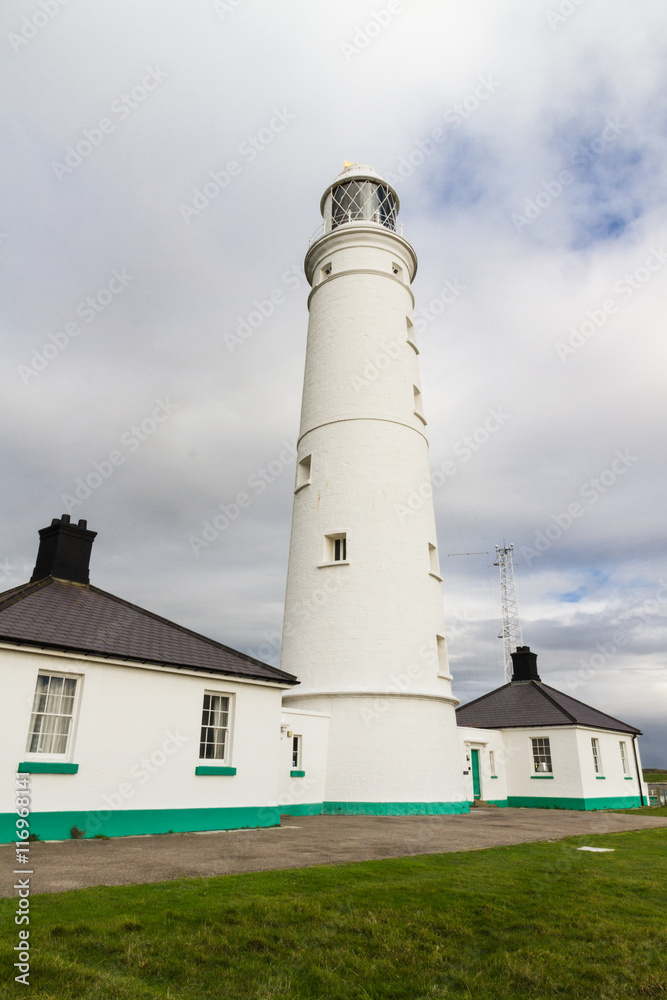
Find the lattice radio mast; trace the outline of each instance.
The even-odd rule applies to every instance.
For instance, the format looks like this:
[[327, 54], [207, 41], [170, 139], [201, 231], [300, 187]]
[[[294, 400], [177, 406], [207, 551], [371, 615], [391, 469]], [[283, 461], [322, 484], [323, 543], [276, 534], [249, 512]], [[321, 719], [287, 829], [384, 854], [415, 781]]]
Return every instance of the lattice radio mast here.
[[512, 559], [513, 543], [507, 546], [503, 542], [503, 547], [496, 546], [497, 558], [493, 565], [500, 567], [500, 577], [502, 616], [502, 629], [498, 637], [503, 639], [504, 653], [504, 670], [506, 683], [511, 681], [513, 670], [511, 654], [519, 646], [523, 645]]

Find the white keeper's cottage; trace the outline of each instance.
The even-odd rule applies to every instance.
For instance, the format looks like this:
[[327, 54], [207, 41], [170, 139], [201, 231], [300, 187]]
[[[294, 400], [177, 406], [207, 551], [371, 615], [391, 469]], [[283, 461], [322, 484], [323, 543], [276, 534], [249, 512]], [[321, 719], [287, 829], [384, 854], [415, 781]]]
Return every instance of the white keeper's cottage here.
[[535, 654], [523, 646], [515, 652], [512, 682], [458, 709], [447, 657], [441, 585], [411, 286], [418, 265], [414, 249], [398, 228], [398, 194], [374, 169], [359, 164], [347, 166], [322, 197], [323, 226], [307, 252], [305, 266], [310, 285], [308, 334], [280, 670], [100, 590], [90, 582], [89, 565], [95, 532], [63, 515], [41, 530], [39, 549], [31, 582], [0, 595], [0, 682], [6, 695], [0, 706], [1, 756], [0, 841], [15, 840], [14, 772], [30, 775], [31, 831], [44, 839], [68, 838], [75, 831], [110, 836], [276, 825], [281, 814], [435, 814], [467, 812], [474, 803], [580, 809], [641, 805], [646, 800], [637, 745], [638, 730], [545, 685], [537, 674]]

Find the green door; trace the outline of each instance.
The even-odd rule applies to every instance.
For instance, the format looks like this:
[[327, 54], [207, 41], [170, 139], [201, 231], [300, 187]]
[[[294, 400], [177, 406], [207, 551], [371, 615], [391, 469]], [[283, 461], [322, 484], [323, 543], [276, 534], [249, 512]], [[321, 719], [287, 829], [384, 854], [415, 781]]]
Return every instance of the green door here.
[[471, 750], [472, 773], [473, 783], [474, 799], [477, 800], [481, 799], [480, 773], [479, 770], [479, 750]]

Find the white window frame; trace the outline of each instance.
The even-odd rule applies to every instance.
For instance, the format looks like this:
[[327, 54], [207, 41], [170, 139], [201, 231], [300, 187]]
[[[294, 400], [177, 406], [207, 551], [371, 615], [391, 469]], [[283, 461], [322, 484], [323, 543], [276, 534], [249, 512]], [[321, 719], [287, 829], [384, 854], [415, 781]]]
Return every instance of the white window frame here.
[[302, 734], [292, 734], [292, 746], [291, 769], [297, 770], [302, 769]]
[[594, 767], [596, 775], [603, 775], [602, 763], [599, 742], [599, 738], [593, 737], [591, 740], [591, 746], [593, 757]]
[[[231, 751], [233, 724], [234, 697], [230, 692], [210, 690], [206, 689], [203, 694], [201, 714], [199, 748], [199, 761], [204, 762], [214, 762], [218, 765], [230, 764], [231, 756]], [[211, 712], [211, 703], [206, 703], [207, 698], [216, 698], [227, 699], [227, 708], [222, 710], [226, 715], [226, 725], [211, 725], [209, 720], [205, 725], [204, 712]], [[216, 747], [216, 743], [204, 739], [204, 730], [218, 730], [225, 733], [224, 742], [224, 756], [207, 756], [202, 754], [202, 750], [209, 745]]]
[[297, 464], [295, 492], [299, 491], [306, 486], [311, 485], [312, 454], [308, 454], [301, 459]]
[[546, 773], [553, 774], [553, 765], [549, 737], [531, 737], [531, 742], [533, 766], [533, 773], [538, 774]]
[[489, 750], [488, 754], [490, 775], [494, 778], [496, 776], [495, 761], [495, 755], [493, 750]]
[[[55, 670], [39, 670], [36, 680], [25, 752], [30, 760], [62, 760], [71, 759], [73, 751], [82, 681], [83, 676]], [[74, 681], [74, 691], [71, 708], [71, 713], [55, 713], [37, 712], [38, 686], [41, 677], [49, 678], [49, 687], [46, 692], [41, 693], [49, 697], [50, 683], [50, 678], [58, 678]], [[65, 734], [61, 733], [55, 735], [65, 735], [65, 749], [61, 751], [32, 750], [31, 745], [34, 735], [40, 735], [41, 729], [35, 732], [34, 725], [37, 717], [46, 717], [69, 718], [69, 725]]]
[[[347, 550], [347, 532], [337, 532], [324, 536], [323, 558], [323, 562], [317, 565], [322, 566], [348, 565]], [[338, 558], [335, 557], [338, 552]]]
[[629, 767], [627, 755], [626, 741], [619, 741], [619, 747], [623, 771], [623, 775], [630, 775]]

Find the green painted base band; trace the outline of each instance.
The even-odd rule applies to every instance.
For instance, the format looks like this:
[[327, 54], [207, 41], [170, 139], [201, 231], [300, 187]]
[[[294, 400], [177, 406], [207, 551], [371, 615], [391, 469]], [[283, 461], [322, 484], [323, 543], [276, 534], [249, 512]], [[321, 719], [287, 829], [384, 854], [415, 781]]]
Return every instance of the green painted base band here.
[[442, 815], [467, 813], [471, 810], [468, 801], [460, 801], [457, 802], [323, 802], [323, 811], [325, 815], [376, 815], [393, 816], [416, 815]]
[[305, 777], [306, 773], [305, 770], [299, 770], [295, 769], [290, 771], [290, 776], [293, 777], [300, 778]]
[[17, 773], [47, 773], [70, 774], [76, 774], [79, 768], [79, 764], [60, 762], [43, 762], [22, 762], [18, 764]]
[[500, 808], [508, 808], [508, 802], [507, 798], [502, 800], [486, 800], [489, 805], [496, 806]]
[[222, 766], [197, 766], [195, 769], [195, 775], [218, 775], [232, 776], [236, 775], [237, 771], [236, 767]]
[[627, 796], [584, 798], [521, 796], [508, 796], [508, 806], [514, 808], [544, 808], [588, 811], [639, 807], [641, 803], [639, 796]]
[[[123, 810], [101, 810], [62, 812], [36, 812], [29, 814], [30, 832], [38, 835], [41, 840], [70, 840], [73, 826], [85, 831], [86, 839], [102, 834], [109, 837], [216, 830], [227, 830], [276, 826], [280, 824], [280, 806], [262, 807], [197, 808], [189, 809]], [[0, 844], [16, 841], [16, 813], [0, 814]]]
[[279, 807], [281, 815], [290, 816], [304, 816], [319, 815], [323, 814], [323, 803], [306, 803], [287, 805], [282, 805]]

